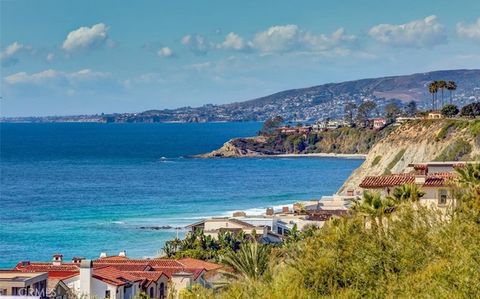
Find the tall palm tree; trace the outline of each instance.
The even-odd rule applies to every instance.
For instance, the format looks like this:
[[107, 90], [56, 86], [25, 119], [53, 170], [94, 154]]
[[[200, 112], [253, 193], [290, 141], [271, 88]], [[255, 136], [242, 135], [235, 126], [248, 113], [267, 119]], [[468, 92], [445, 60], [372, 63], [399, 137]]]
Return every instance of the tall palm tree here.
[[441, 91], [442, 100], [441, 105], [441, 109], [444, 105], [444, 89], [445, 89], [447, 84], [446, 81], [442, 80], [438, 80], [440, 81], [437, 81], [437, 86]]
[[450, 93], [450, 104], [452, 104], [452, 96], [453, 90], [454, 92], [457, 88], [457, 86], [455, 82], [456, 81], [448, 81], [446, 87], [447, 91], [448, 89]]
[[403, 185], [395, 188], [390, 198], [396, 202], [418, 202], [425, 194], [425, 192], [421, 191], [419, 187], [415, 184], [405, 184]]
[[230, 251], [223, 257], [222, 262], [234, 270], [234, 272], [224, 272], [225, 275], [234, 279], [244, 279], [248, 281], [257, 281], [267, 272], [269, 264], [270, 249], [268, 246], [259, 244], [256, 241], [243, 244], [237, 252]]
[[435, 110], [436, 108], [435, 102], [436, 98], [436, 95], [438, 91], [437, 81], [432, 81], [428, 86], [429, 91], [432, 95], [432, 110]]

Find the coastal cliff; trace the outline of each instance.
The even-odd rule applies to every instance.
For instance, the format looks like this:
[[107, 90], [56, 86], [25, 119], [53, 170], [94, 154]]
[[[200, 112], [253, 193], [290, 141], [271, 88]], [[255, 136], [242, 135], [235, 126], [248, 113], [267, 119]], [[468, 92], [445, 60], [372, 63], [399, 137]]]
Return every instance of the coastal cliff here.
[[344, 193], [349, 189], [355, 189], [366, 176], [372, 176], [393, 173], [399, 173], [404, 172], [410, 163], [416, 163], [432, 161], [450, 161], [471, 160], [480, 161], [480, 120], [458, 120], [444, 119], [442, 120], [430, 120], [412, 121], [397, 127], [396, 129], [375, 144], [369, 152], [363, 164], [355, 170], [338, 191], [340, 194]]
[[390, 133], [394, 128], [388, 127], [380, 131], [368, 129], [344, 127], [332, 130], [317, 132], [311, 132], [308, 134], [277, 134], [270, 136], [259, 136], [247, 138], [237, 138], [229, 140], [220, 148], [211, 152], [197, 156], [202, 158], [223, 157], [245, 157], [266, 156], [292, 154], [293, 155], [318, 154], [333, 154], [348, 155], [367, 154], [376, 142]]

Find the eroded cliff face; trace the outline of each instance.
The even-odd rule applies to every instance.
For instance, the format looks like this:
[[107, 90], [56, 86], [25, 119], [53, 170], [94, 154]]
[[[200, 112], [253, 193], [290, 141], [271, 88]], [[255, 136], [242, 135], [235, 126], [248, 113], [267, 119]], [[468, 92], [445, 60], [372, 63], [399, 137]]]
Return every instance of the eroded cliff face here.
[[352, 174], [337, 192], [344, 195], [350, 189], [357, 190], [360, 182], [367, 176], [406, 172], [408, 164], [435, 161], [460, 161], [458, 160], [476, 161], [480, 160], [480, 120], [424, 120], [406, 123], [398, 127], [385, 137], [377, 142], [369, 152], [363, 164], [357, 169]]

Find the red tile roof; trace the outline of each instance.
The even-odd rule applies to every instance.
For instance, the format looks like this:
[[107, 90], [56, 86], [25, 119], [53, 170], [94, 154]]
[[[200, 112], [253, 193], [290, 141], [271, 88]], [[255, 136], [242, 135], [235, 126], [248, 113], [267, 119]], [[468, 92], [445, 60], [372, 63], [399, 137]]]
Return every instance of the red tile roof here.
[[[366, 176], [359, 186], [362, 188], [381, 188], [399, 186], [406, 184], [411, 184], [415, 183], [415, 174], [409, 173], [403, 174], [397, 174], [377, 176]], [[438, 173], [428, 174], [425, 178], [425, 183], [421, 186], [426, 187], [441, 187], [446, 186], [449, 180], [455, 177], [455, 173], [446, 172], [444, 173]]]
[[126, 284], [128, 282], [132, 282], [141, 281], [141, 279], [124, 271], [120, 271], [113, 267], [108, 266], [106, 267], [98, 268], [94, 269], [92, 276], [109, 284], [117, 285], [117, 286]]
[[79, 274], [79, 271], [49, 271], [48, 274], [48, 279], [51, 280], [61, 280], [73, 277]]
[[415, 182], [415, 176], [411, 174], [392, 174], [394, 175], [371, 176], [366, 176], [359, 186], [363, 188], [381, 188], [386, 187], [397, 186], [405, 184], [410, 184]]
[[208, 271], [217, 270], [223, 268], [223, 266], [218, 264], [208, 262], [201, 260], [190, 258], [183, 258], [178, 261], [186, 267], [191, 268], [202, 268]]
[[[221, 268], [223, 266], [216, 264], [190, 258], [185, 258], [181, 260], [167, 259], [129, 259], [125, 257], [120, 258], [102, 258], [93, 261], [93, 273], [95, 277], [109, 283], [116, 285], [122, 284], [126, 281], [139, 281], [143, 279], [149, 280], [163, 274], [170, 278], [174, 273], [183, 272], [193, 273], [196, 280], [203, 272]], [[79, 264], [75, 263], [63, 263], [59, 265], [53, 265], [53, 263], [37, 262], [32, 262], [25, 265], [21, 262], [16, 265], [14, 269], [23, 272], [48, 272], [51, 279], [66, 279], [79, 274]]]
[[39, 272], [62, 271], [78, 271], [79, 269], [78, 264], [68, 263], [63, 263], [59, 265], [53, 265], [52, 263], [38, 262], [32, 262], [28, 264], [24, 265], [21, 262], [16, 265], [14, 269], [19, 270], [23, 272]]

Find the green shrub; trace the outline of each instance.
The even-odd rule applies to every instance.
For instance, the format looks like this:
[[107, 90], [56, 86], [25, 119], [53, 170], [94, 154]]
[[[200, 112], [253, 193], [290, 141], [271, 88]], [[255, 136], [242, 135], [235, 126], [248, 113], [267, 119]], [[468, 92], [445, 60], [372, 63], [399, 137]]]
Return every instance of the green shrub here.
[[383, 156], [379, 155], [375, 157], [371, 164], [371, 167], [375, 167], [374, 166], [378, 165], [378, 164], [380, 161], [382, 157]]
[[468, 154], [472, 151], [472, 147], [470, 143], [461, 138], [458, 138], [441, 152], [439, 156], [438, 156], [433, 160], [438, 161], [458, 161], [467, 158]]
[[389, 174], [391, 173], [391, 169], [401, 160], [406, 150], [407, 149], [403, 149], [399, 151], [395, 156], [389, 163], [387, 166], [387, 167], [384, 172], [384, 174]]

